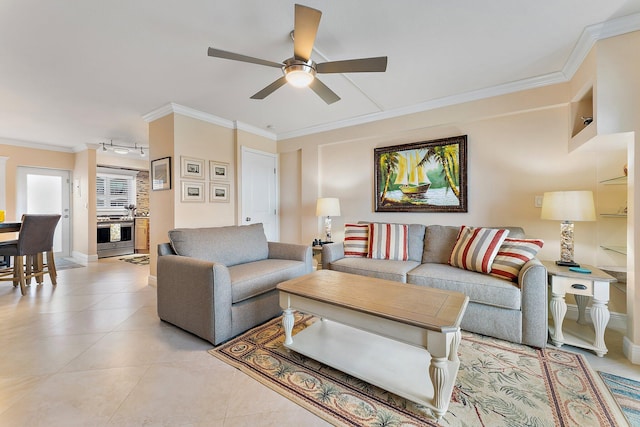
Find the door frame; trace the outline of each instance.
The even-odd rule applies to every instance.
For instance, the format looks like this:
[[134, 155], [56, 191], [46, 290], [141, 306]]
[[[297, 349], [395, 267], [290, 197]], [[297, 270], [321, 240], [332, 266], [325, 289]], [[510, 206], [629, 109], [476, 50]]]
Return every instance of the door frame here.
[[[16, 172], [16, 219], [20, 218], [26, 211], [26, 193], [21, 191], [21, 188], [27, 188], [26, 177], [28, 173], [36, 174], [62, 176], [62, 209], [60, 227], [62, 250], [55, 253], [55, 257], [70, 257], [72, 249], [72, 240], [73, 218], [71, 210], [71, 193], [72, 171], [63, 169], [47, 168], [31, 166], [18, 166]], [[68, 218], [67, 226], [63, 220], [66, 214]]]
[[275, 230], [278, 242], [280, 239], [280, 225], [279, 192], [279, 157], [277, 153], [271, 153], [244, 146], [240, 146], [240, 166], [238, 172], [238, 181], [240, 184], [238, 187], [238, 204], [240, 207], [238, 210], [237, 224], [242, 225], [246, 216], [244, 211], [243, 194], [243, 179], [245, 159], [246, 154], [249, 153], [260, 155], [273, 158], [275, 166], [274, 182], [275, 194], [274, 193], [276, 210], [275, 217]]

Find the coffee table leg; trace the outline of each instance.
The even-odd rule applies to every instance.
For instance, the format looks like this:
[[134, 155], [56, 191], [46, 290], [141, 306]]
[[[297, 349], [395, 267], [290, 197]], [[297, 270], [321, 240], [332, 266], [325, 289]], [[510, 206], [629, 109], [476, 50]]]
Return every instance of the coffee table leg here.
[[450, 396], [446, 396], [443, 392], [448, 381], [452, 381], [448, 377], [448, 369], [447, 371], [448, 362], [446, 357], [432, 357], [429, 369], [429, 373], [434, 391], [433, 404], [434, 408], [433, 411], [439, 421], [447, 411], [442, 409], [446, 407]]
[[453, 338], [452, 338], [450, 351], [448, 360], [452, 362], [458, 362], [459, 360], [458, 354], [458, 350], [461, 340], [461, 332], [459, 328], [458, 331], [453, 334]]
[[294, 310], [290, 308], [286, 308], [288, 309], [284, 309], [283, 320], [283, 325], [285, 333], [285, 345], [289, 345], [293, 343], [292, 336], [292, 331], [294, 324], [294, 316], [293, 314]]

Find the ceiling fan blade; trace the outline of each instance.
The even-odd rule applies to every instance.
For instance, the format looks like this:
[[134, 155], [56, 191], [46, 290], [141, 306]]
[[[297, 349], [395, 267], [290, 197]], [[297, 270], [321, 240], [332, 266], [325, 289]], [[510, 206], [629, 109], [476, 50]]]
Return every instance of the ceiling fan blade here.
[[278, 68], [282, 68], [283, 64], [252, 57], [235, 53], [209, 47], [208, 50], [208, 56], [226, 59], [239, 61], [251, 63]]
[[263, 89], [252, 96], [251, 95], [251, 99], [263, 99], [265, 98], [276, 90], [281, 87], [287, 83], [285, 76], [283, 76]]
[[386, 71], [387, 63], [387, 56], [380, 57], [357, 59], [320, 63], [316, 65], [316, 71], [319, 73], [340, 73], [363, 72], [382, 72]]
[[299, 60], [309, 61], [314, 44], [322, 12], [299, 4], [295, 4], [295, 17], [293, 39], [294, 37], [294, 56]]
[[309, 87], [329, 105], [340, 100], [340, 97], [324, 84], [320, 80], [316, 78], [310, 83]]

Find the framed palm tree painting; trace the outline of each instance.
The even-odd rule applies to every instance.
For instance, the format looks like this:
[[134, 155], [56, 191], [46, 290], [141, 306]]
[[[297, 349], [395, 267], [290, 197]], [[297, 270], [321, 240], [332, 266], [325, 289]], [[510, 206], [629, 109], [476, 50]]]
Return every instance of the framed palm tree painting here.
[[375, 175], [375, 212], [467, 212], [467, 135], [453, 137], [374, 149]]

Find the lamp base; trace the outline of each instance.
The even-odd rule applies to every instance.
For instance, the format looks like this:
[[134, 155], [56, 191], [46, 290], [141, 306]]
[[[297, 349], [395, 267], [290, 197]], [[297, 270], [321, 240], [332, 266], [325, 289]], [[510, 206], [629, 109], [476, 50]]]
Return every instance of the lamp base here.
[[577, 263], [573, 261], [566, 261], [558, 260], [557, 262], [556, 260], [556, 265], [560, 266], [573, 267], [579, 267], [581, 266]]

